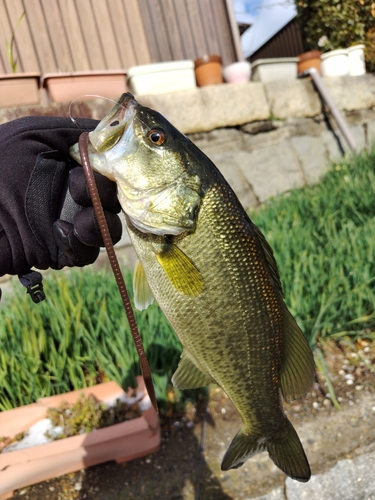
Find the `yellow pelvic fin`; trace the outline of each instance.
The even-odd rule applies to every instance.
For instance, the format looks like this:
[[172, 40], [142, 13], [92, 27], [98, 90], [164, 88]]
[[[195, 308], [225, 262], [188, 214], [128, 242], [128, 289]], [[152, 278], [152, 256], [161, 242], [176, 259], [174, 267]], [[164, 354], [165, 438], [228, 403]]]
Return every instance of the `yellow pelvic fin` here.
[[194, 297], [200, 295], [203, 290], [203, 279], [199, 271], [191, 260], [187, 257], [185, 253], [174, 244], [171, 243], [164, 246], [162, 251], [156, 254], [157, 259], [167, 276], [171, 284], [180, 292], [185, 295]]
[[135, 266], [133, 278], [134, 303], [137, 310], [143, 310], [147, 308], [154, 301], [154, 297], [147, 281], [146, 275], [143, 266], [139, 260], [137, 260]]
[[284, 399], [288, 402], [304, 397], [311, 387], [315, 376], [315, 367], [313, 355], [306, 339], [289, 311], [286, 311], [286, 329], [284, 349], [284, 358], [281, 363], [280, 380], [281, 391]]
[[202, 372], [194, 363], [190, 355], [184, 350], [181, 356], [180, 362], [176, 371], [172, 377], [172, 381], [173, 385], [179, 389], [192, 389], [201, 387], [209, 385], [212, 381], [210, 377]]

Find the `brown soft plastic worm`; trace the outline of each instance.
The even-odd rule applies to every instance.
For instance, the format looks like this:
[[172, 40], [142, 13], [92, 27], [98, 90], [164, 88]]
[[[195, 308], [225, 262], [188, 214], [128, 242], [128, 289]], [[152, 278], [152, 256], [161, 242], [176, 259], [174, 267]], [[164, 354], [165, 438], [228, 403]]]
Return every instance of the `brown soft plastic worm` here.
[[158, 412], [158, 409], [149, 365], [138, 329], [124, 280], [114, 248], [100, 199], [95, 180], [89, 160], [88, 149], [89, 134], [85, 132], [79, 136], [79, 147], [82, 163], [95, 213], [111, 266], [118, 286], [129, 324], [135, 346], [139, 357], [141, 370], [150, 399], [156, 412]]

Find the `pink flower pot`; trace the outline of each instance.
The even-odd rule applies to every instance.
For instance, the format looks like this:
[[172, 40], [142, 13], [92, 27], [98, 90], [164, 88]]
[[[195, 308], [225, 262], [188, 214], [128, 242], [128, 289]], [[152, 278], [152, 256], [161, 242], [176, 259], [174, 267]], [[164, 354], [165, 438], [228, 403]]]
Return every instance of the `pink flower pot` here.
[[238, 61], [227, 66], [223, 68], [223, 75], [226, 82], [231, 83], [244, 83], [249, 81], [251, 76], [251, 64], [247, 61]]

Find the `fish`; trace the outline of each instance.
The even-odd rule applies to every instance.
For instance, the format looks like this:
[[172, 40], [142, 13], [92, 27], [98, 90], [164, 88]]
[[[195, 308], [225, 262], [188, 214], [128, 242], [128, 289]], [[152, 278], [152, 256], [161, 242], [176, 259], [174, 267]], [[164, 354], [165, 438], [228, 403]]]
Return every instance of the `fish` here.
[[[173, 385], [182, 390], [217, 384], [228, 396], [241, 416], [242, 424], [223, 457], [221, 468], [226, 470], [241, 467], [249, 458], [266, 450], [276, 466], [293, 479], [303, 482], [310, 480], [311, 471], [303, 446], [293, 426], [284, 413], [282, 398], [287, 402], [301, 398], [310, 390], [315, 374], [314, 358], [307, 341], [285, 303], [279, 273], [273, 252], [259, 228], [253, 223], [221, 173], [206, 155], [159, 113], [139, 104], [129, 92], [122, 95], [117, 104], [89, 135], [88, 153], [92, 168], [117, 183], [119, 200], [125, 215], [126, 227], [138, 257], [134, 272], [133, 284], [135, 305], [140, 310], [147, 308], [155, 299], [181, 341], [183, 349], [177, 369], [172, 378]], [[69, 150], [73, 158], [81, 162], [77, 144]]]

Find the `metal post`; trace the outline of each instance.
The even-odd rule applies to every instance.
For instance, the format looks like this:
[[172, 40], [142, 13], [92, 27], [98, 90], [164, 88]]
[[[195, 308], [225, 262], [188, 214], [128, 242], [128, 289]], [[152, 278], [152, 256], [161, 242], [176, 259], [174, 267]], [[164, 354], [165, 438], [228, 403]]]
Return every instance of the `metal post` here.
[[333, 116], [349, 147], [352, 151], [356, 151], [356, 144], [354, 139], [346, 123], [344, 118], [336, 106], [328, 92], [318, 72], [315, 68], [310, 68], [299, 75], [299, 77], [311, 76], [311, 77], [318, 91], [322, 97], [325, 103], [330, 110]]

